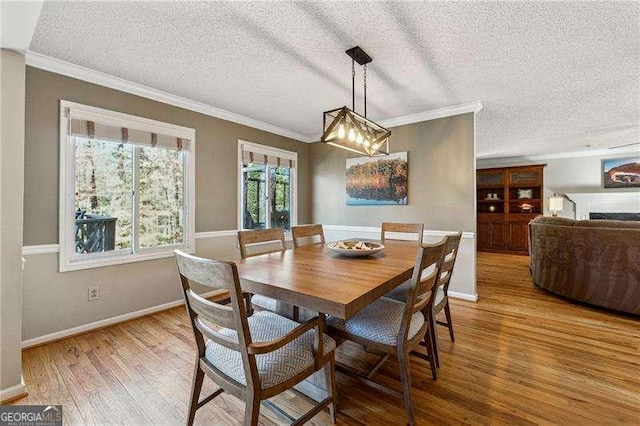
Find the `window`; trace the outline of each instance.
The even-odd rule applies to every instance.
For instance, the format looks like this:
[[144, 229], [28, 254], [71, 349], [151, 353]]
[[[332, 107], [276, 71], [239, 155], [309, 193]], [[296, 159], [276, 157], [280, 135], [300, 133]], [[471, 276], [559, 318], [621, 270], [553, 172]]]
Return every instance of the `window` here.
[[60, 271], [67, 271], [171, 256], [174, 248], [194, 250], [194, 154], [195, 130], [69, 102], [61, 100], [60, 237]]
[[259, 229], [280, 227], [290, 231], [291, 224], [295, 224], [296, 203], [295, 196], [295, 169], [297, 161], [297, 153], [247, 142], [239, 141], [240, 169], [240, 206], [239, 229]]

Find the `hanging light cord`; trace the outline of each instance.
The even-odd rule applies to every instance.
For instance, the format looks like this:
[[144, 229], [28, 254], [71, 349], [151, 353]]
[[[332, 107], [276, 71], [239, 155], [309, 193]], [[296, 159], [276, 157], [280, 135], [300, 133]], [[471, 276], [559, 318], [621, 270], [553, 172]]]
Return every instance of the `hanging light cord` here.
[[364, 71], [364, 116], [366, 119], [367, 115], [367, 64], [365, 64], [363, 65]]
[[355, 60], [352, 59], [352, 110], [356, 111], [355, 110]]

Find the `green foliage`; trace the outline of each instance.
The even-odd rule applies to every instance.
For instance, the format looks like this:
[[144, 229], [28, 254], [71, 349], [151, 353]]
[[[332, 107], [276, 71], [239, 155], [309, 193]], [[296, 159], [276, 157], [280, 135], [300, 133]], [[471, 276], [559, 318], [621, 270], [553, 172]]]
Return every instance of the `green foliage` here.
[[[243, 164], [246, 169], [243, 174], [244, 206], [244, 229], [255, 229], [264, 228], [267, 222], [267, 199], [270, 203], [271, 216], [269, 220], [269, 227], [277, 227], [290, 228], [290, 205], [291, 199], [290, 186], [291, 170], [287, 168], [256, 164]], [[267, 190], [267, 172], [269, 177], [269, 187]]]
[[138, 150], [139, 166], [138, 174], [139, 184], [139, 229], [140, 247], [147, 248], [183, 242], [184, 228], [183, 218], [184, 186], [183, 154], [179, 151], [147, 147], [134, 147], [133, 145], [106, 141], [77, 138], [75, 157], [75, 209], [84, 212], [88, 215], [97, 215], [117, 218], [116, 225], [116, 249], [124, 249], [131, 248], [133, 243], [132, 228], [134, 209], [133, 201], [134, 181], [134, 151]]

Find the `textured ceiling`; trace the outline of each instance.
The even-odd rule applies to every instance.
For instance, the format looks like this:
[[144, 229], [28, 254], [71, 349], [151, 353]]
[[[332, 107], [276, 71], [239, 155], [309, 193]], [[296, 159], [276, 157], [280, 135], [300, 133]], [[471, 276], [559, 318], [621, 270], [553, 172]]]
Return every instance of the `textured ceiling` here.
[[[343, 51], [358, 44], [374, 58], [369, 68], [368, 117], [383, 120], [472, 101], [481, 101], [484, 107], [477, 117], [477, 153], [480, 158], [564, 152], [597, 149], [640, 141], [640, 2], [481, 2], [386, 3], [310, 2], [112, 3], [45, 2], [29, 49], [34, 51], [276, 125], [319, 139], [321, 131], [321, 112], [351, 103], [351, 61]], [[361, 96], [355, 108], [361, 111]]]

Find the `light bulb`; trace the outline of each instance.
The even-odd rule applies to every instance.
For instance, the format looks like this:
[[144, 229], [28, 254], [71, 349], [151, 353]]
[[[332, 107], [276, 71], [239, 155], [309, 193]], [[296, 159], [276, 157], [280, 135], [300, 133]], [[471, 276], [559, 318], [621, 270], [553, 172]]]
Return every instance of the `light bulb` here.
[[372, 149], [377, 150], [378, 150], [379, 146], [380, 148], [381, 143], [377, 143], [372, 145]]
[[361, 134], [358, 134], [357, 138], [357, 142], [358, 144], [362, 144], [363, 142], [363, 138]]
[[356, 137], [355, 133], [353, 129], [351, 129], [350, 128], [348, 137], [350, 141], [354, 141], [356, 138]]
[[364, 143], [365, 147], [369, 147], [370, 143], [367, 139], [365, 142], [364, 140]]
[[343, 124], [341, 124], [339, 125], [338, 136], [340, 138], [344, 138], [345, 134], [345, 129]]

